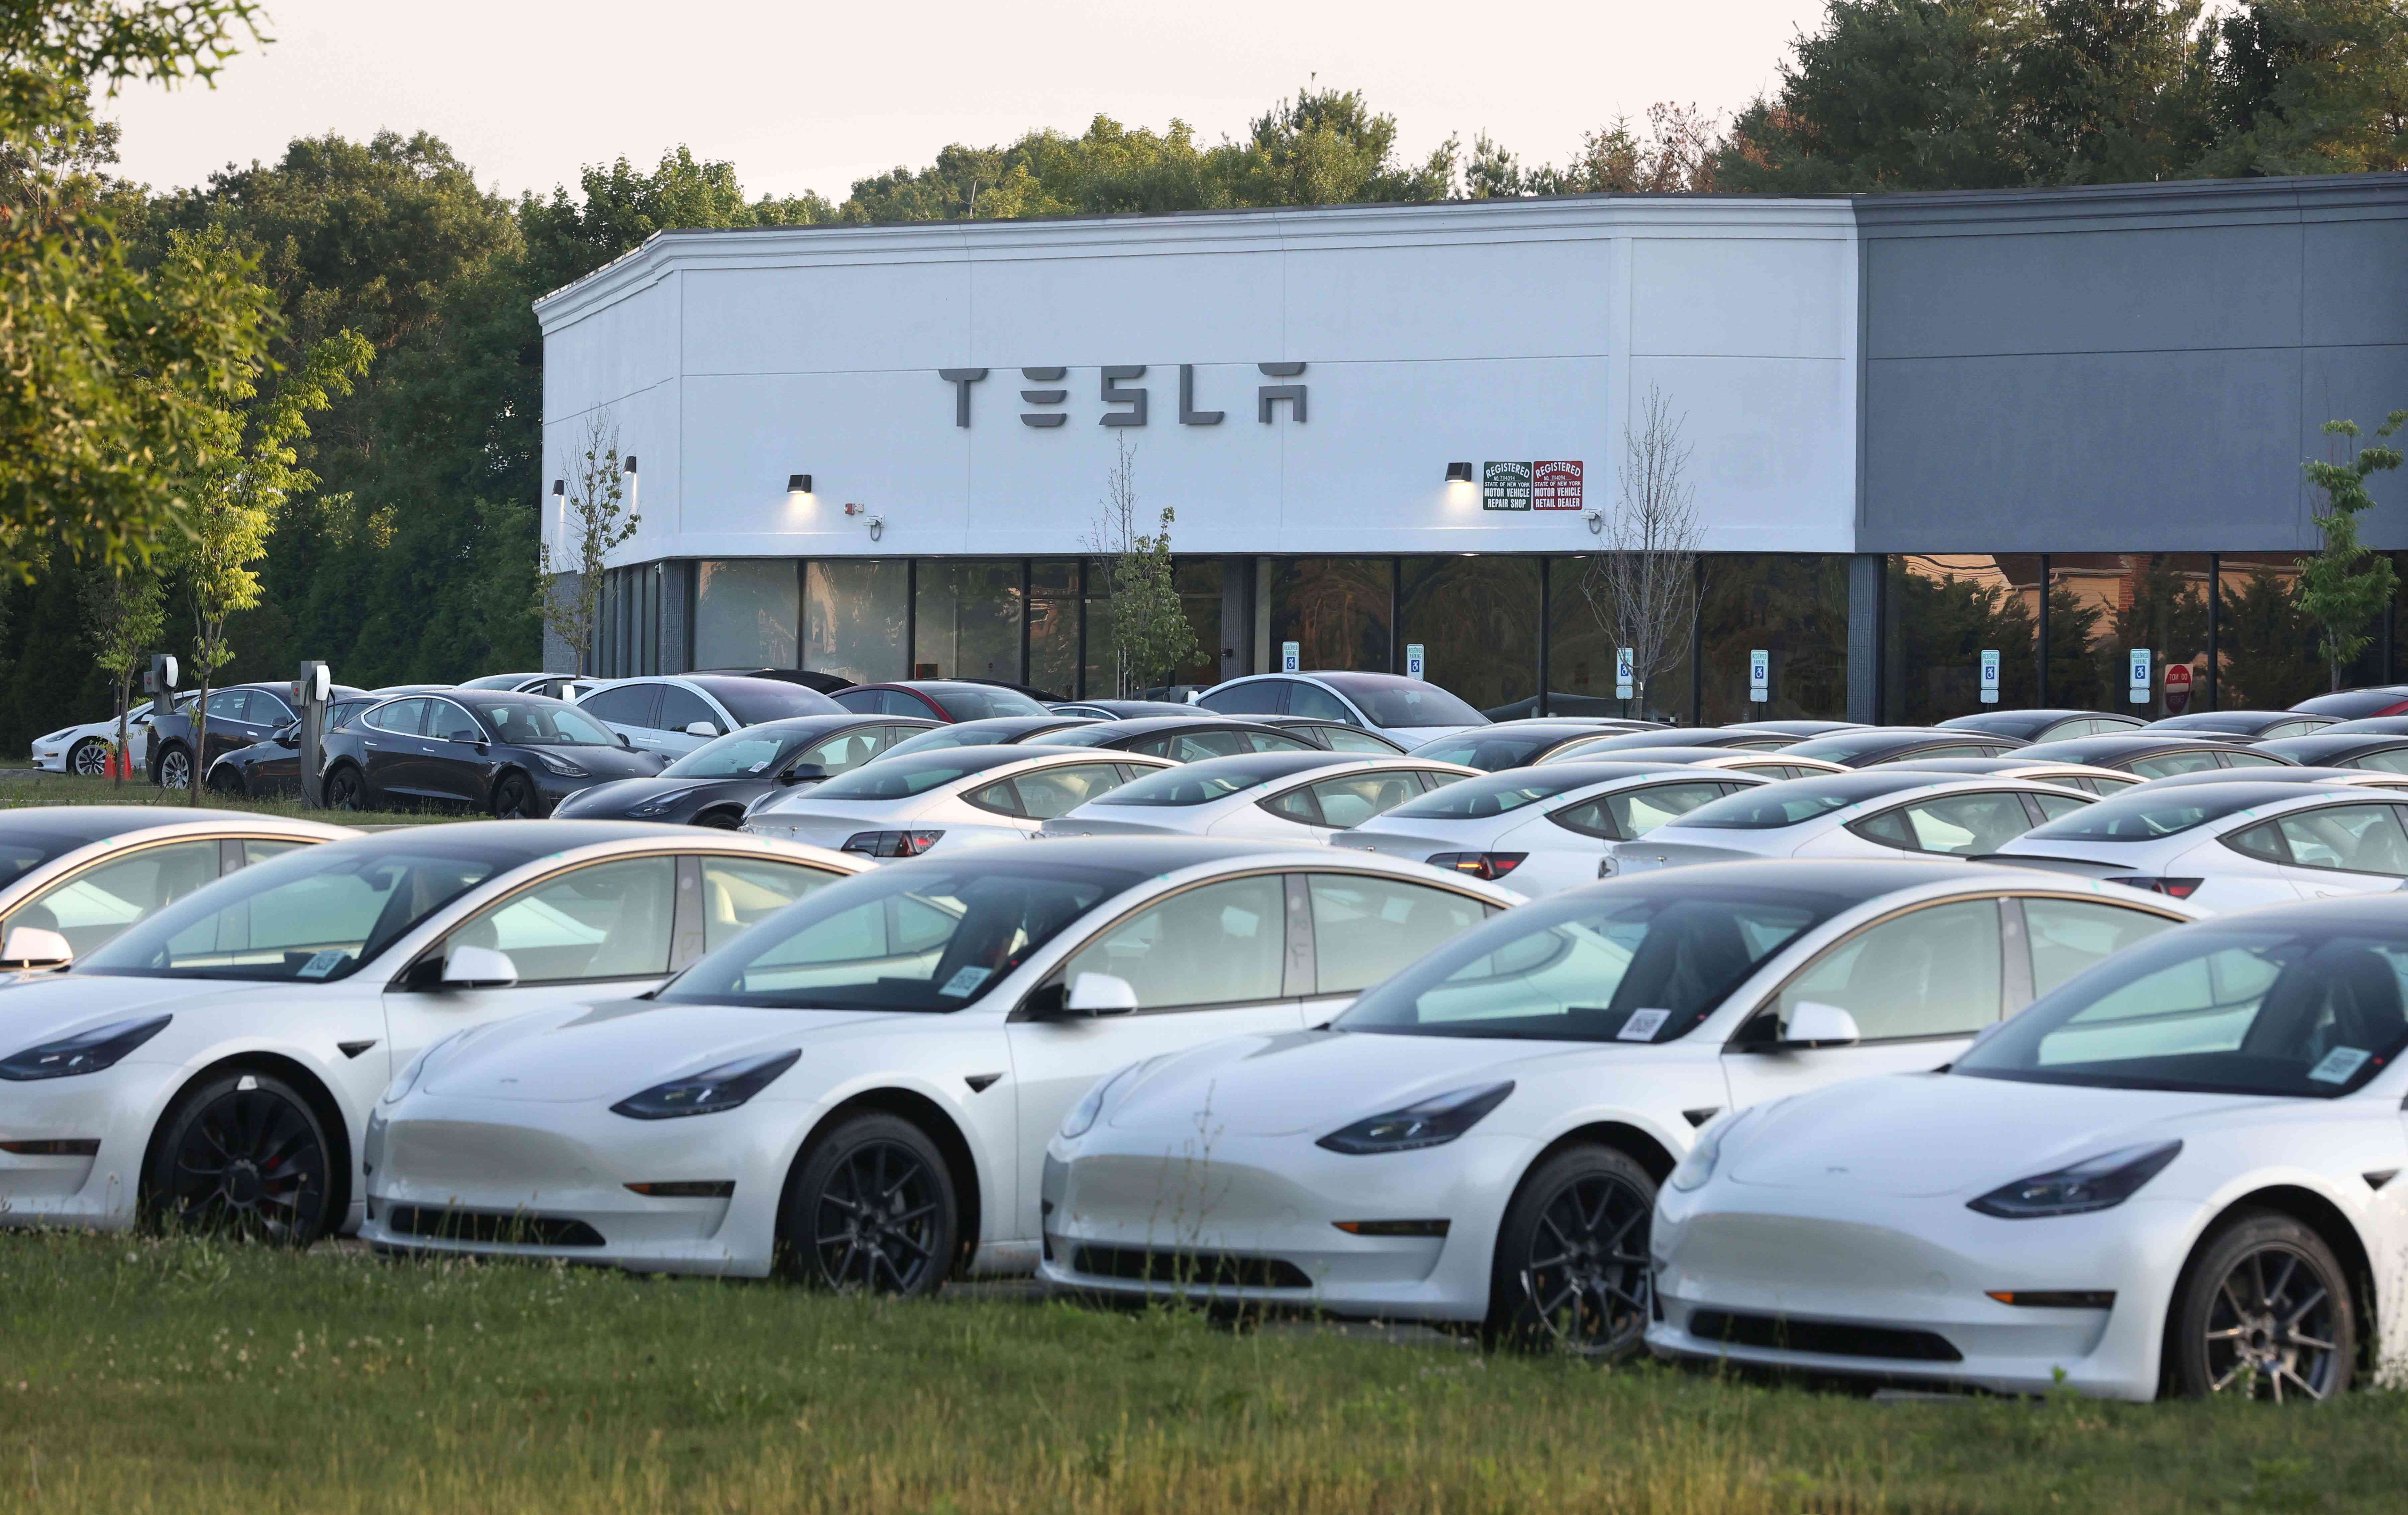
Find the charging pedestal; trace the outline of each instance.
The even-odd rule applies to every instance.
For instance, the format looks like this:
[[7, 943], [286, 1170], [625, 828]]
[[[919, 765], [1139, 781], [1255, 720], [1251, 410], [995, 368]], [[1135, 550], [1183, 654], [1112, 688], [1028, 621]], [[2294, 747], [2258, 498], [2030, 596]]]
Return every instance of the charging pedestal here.
[[324, 802], [321, 781], [325, 716], [330, 700], [332, 682], [329, 665], [320, 661], [304, 661], [295, 689], [299, 715], [298, 774], [301, 798], [306, 807], [323, 808]]

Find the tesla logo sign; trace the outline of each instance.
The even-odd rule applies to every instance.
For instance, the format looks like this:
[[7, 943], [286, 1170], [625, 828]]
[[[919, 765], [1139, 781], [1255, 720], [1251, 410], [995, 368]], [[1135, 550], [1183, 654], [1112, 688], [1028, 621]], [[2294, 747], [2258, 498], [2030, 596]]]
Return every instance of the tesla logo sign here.
[[[1142, 427], [1150, 424], [1151, 393], [1147, 387], [1130, 382], [1147, 376], [1146, 364], [1100, 366], [1097, 396], [1103, 407], [1096, 422], [1107, 427]], [[1064, 407], [1070, 398], [1066, 366], [1039, 366], [1020, 368], [1020, 376], [1030, 387], [1018, 390], [1019, 400], [1028, 407], [1018, 414], [1023, 425], [1036, 429], [1062, 428], [1071, 417]], [[1299, 425], [1307, 421], [1307, 385], [1295, 381], [1307, 369], [1304, 362], [1257, 363], [1257, 373], [1277, 382], [1259, 383], [1254, 390], [1256, 422], [1270, 425], [1283, 405], [1289, 419]], [[1178, 364], [1178, 421], [1181, 425], [1213, 426], [1226, 421], [1226, 410], [1200, 408], [1194, 364]], [[967, 429], [972, 424], [973, 389], [990, 376], [988, 368], [948, 368], [937, 370], [938, 377], [954, 389], [954, 425]]]

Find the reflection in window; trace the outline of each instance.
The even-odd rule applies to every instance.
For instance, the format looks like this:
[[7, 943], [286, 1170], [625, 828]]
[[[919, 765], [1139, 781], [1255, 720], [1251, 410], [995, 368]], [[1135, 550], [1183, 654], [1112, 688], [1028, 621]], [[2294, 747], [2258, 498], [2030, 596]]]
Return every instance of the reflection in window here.
[[982, 679], [1015, 684], [1021, 681], [1022, 565], [1019, 559], [989, 561], [949, 560], [920, 563], [917, 572], [912, 661], [914, 678]]
[[790, 559], [704, 561], [696, 564], [693, 668], [797, 667], [801, 589], [796, 566]]
[[[1732, 553], [1709, 555], [1704, 561], [1704, 594], [1701, 604], [1703, 722], [1710, 724], [1776, 719], [1844, 719], [1846, 715], [1847, 559], [1841, 555]], [[1759, 705], [1749, 700], [1749, 657], [1756, 648], [1770, 653], [1770, 699]]]
[[906, 675], [909, 565], [899, 560], [815, 560], [809, 565], [805, 595], [805, 667], [865, 682], [899, 679]]
[[1535, 558], [1504, 556], [1406, 557], [1400, 564], [1397, 642], [1423, 644], [1426, 660], [1425, 677], [1497, 719], [1532, 714], [1538, 660], [1540, 565]]
[[1627, 702], [1615, 698], [1615, 665], [1618, 644], [1613, 629], [1612, 603], [1600, 562], [1591, 556], [1555, 559], [1549, 564], [1548, 697], [1546, 714], [1627, 716], [1685, 724], [1692, 721], [1694, 693], [1688, 645], [1684, 638], [1671, 650], [1671, 661], [1647, 679], [1642, 696]]
[[[1885, 720], [1895, 724], [1924, 725], [1985, 709], [1978, 696], [1981, 652], [1994, 649], [2000, 653], [2000, 697], [1996, 708], [2029, 707], [2037, 703], [2036, 655], [2041, 562], [2038, 554], [1914, 554], [1889, 560], [1889, 639]], [[2084, 706], [2052, 685], [2051, 703]], [[2052, 622], [2052, 639], [2064, 635], [2062, 622]]]
[[1284, 642], [1298, 642], [1300, 670], [1384, 670], [1388, 669], [1392, 587], [1390, 558], [1291, 558], [1276, 562], [1269, 576], [1269, 650], [1274, 669]]

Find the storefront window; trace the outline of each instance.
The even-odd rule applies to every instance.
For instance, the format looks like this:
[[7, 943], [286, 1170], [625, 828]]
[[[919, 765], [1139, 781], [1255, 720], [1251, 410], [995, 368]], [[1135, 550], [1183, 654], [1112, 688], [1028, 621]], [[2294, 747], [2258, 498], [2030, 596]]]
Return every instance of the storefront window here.
[[1278, 559], [1269, 577], [1269, 667], [1278, 670], [1283, 643], [1297, 642], [1300, 670], [1388, 671], [1394, 572], [1392, 560], [1383, 556]]
[[909, 613], [909, 565], [899, 560], [815, 560], [808, 565], [805, 593], [805, 667], [865, 682], [902, 679], [909, 672], [906, 631]]
[[[1714, 554], [1704, 559], [1700, 638], [1704, 655], [1701, 672], [1702, 721], [1710, 725], [1777, 719], [1846, 719], [1847, 559], [1839, 555]], [[1759, 648], [1769, 653], [1768, 700], [1751, 701], [1750, 659]]]
[[972, 679], [1016, 684], [1021, 682], [1022, 560], [947, 560], [924, 561], [918, 565], [914, 623], [913, 677], [924, 679]]
[[1175, 565], [1176, 585], [1196, 643], [1188, 658], [1172, 674], [1170, 683], [1210, 686], [1220, 680], [1224, 563], [1217, 557], [1180, 558]]
[[[1925, 725], [1981, 710], [1979, 673], [1984, 651], [1998, 650], [2001, 670], [1999, 708], [2034, 707], [2038, 699], [2036, 652], [2042, 564], [2038, 554], [1912, 554], [1888, 560], [1888, 675], [1884, 720], [1896, 724]], [[1844, 719], [1845, 583], [1837, 576], [1829, 591], [1836, 635], [1842, 639], [1836, 668], [1838, 705], [1804, 715]], [[2064, 693], [2051, 689], [2052, 704], [2067, 703]]]
[[789, 559], [704, 561], [695, 565], [695, 620], [692, 665], [698, 669], [754, 667], [788, 668], [799, 665], [796, 661], [801, 590], [796, 564]]
[[[2051, 706], [2130, 713], [2152, 721], [2171, 713], [2165, 695], [2164, 668], [2178, 663], [2190, 665], [2194, 680], [2185, 709], [2205, 708], [2209, 555], [2202, 553], [2077, 553], [2050, 555], [2050, 677], [2048, 695]], [[2143, 702], [2134, 703], [2128, 693], [2129, 652], [2142, 647], [2151, 650], [2151, 687]], [[2219, 703], [2232, 708], [2236, 701], [2228, 692]]]
[[1684, 629], [1671, 637], [1663, 665], [1646, 674], [1641, 696], [1627, 702], [1616, 697], [1615, 670], [1618, 642], [1605, 563], [1596, 556], [1555, 559], [1549, 565], [1548, 714], [1630, 716], [1682, 724], [1692, 722], [1696, 692], [1692, 675], [1689, 635]]
[[1029, 666], [1025, 683], [1068, 699], [1080, 694], [1080, 563], [1074, 559], [1038, 560], [1031, 563], [1031, 594], [1029, 609]]
[[[1399, 672], [1406, 666], [1404, 646], [1422, 643], [1426, 661], [1424, 677], [1495, 718], [1531, 715], [1536, 693], [1540, 594], [1540, 562], [1537, 558], [1497, 556], [1405, 557], [1399, 565], [1399, 597], [1397, 611]], [[1503, 708], [1520, 701], [1522, 708]]]

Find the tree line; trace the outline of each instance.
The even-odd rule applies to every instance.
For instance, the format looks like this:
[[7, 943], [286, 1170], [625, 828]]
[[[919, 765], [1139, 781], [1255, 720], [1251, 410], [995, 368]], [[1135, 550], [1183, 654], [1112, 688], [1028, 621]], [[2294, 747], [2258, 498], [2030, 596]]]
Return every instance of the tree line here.
[[201, 185], [155, 191], [117, 174], [115, 128], [96, 120], [93, 97], [127, 89], [206, 87], [235, 53], [262, 45], [256, 0], [29, 0], [0, 11], [0, 748], [110, 706], [123, 667], [125, 616], [158, 612], [163, 647], [202, 660], [218, 681], [288, 677], [303, 656], [325, 657], [350, 684], [438, 680], [539, 662], [541, 342], [530, 303], [668, 230], [1207, 209], [1596, 192], [1826, 193], [2408, 168], [2408, 6], [2377, 0], [1835, 0], [1791, 46], [1773, 88], [1727, 118], [1670, 103], [1603, 122], [1558, 163], [1526, 164], [1484, 136], [1406, 155], [1394, 120], [1354, 91], [1306, 87], [1217, 142], [1175, 119], [1158, 132], [1097, 116], [1079, 134], [1036, 129], [1005, 145], [947, 147], [931, 162], [858, 179], [845, 197], [747, 195], [735, 166], [674, 148], [647, 170], [621, 159], [543, 193], [497, 193], [443, 142], [426, 133], [298, 138], [274, 162], [227, 166]]

